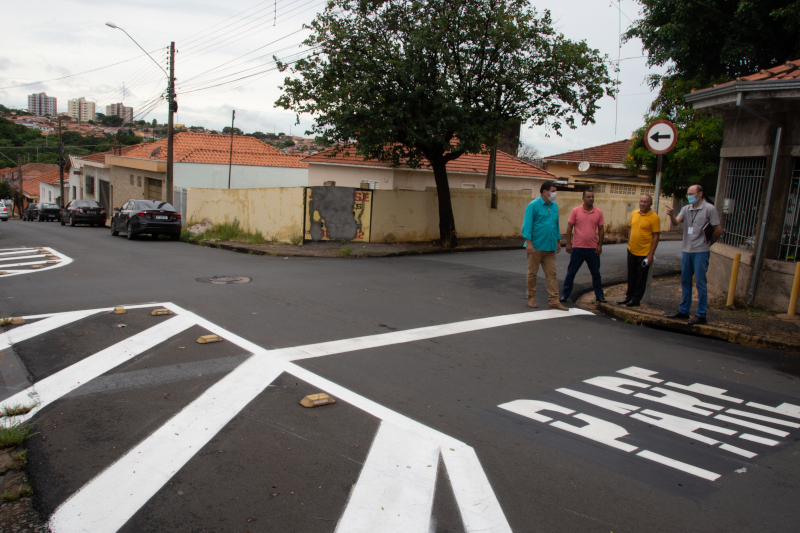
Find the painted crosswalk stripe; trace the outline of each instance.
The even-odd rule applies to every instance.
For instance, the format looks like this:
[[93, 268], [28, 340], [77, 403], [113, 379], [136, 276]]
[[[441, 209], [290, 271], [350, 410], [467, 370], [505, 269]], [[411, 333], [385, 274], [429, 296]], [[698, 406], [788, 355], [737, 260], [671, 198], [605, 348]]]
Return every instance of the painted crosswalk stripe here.
[[[29, 267], [32, 265], [47, 263], [47, 260], [32, 262], [5, 264], [0, 265], [0, 267], [8, 274], [2, 275], [2, 279], [19, 275], [47, 272], [57, 268], [63, 267], [71, 264], [73, 259], [49, 247], [43, 247], [41, 251], [51, 255], [57, 256], [58, 262], [43, 269], [32, 269], [28, 268], [16, 269], [11, 269], [11, 267]], [[7, 249], [2, 252], [12, 255], [21, 251], [30, 252], [34, 249]], [[21, 257], [10, 258], [10, 260], [21, 259]], [[0, 260], [5, 260], [8, 258], [1, 258]]]
[[[17, 249], [5, 249], [5, 251], [1, 252], [0, 251], [0, 256], [7, 255], [11, 255], [15, 254], [31, 252], [35, 250], [36, 249], [30, 248], [19, 248]], [[7, 251], [9, 250], [14, 250], [12, 251]]]
[[643, 450], [635, 454], [638, 456], [693, 475], [699, 477], [712, 481], [718, 479], [721, 475], [683, 462], [675, 460], [647, 450]]
[[373, 442], [366, 460], [336, 530], [337, 533], [392, 533], [425, 532], [429, 530], [439, 460], [440, 448], [434, 444], [415, 435], [400, 429], [390, 423], [382, 422]]
[[30, 405], [33, 401], [37, 405], [26, 414], [5, 421], [6, 425], [22, 422], [33, 416], [41, 409], [75, 389], [121, 364], [177, 334], [193, 326], [194, 322], [188, 317], [176, 316], [128, 338], [114, 345], [84, 359], [40, 381], [5, 400], [0, 406]]
[[[3, 333], [0, 337], [0, 350], [5, 349], [16, 343], [22, 342], [26, 340], [82, 319], [97, 313], [97, 310], [87, 310], [49, 315], [42, 320], [14, 328]], [[34, 319], [34, 317], [24, 317], [28, 319]]]
[[10, 257], [0, 257], [0, 266], [11, 266], [9, 265], [3, 265], [4, 262], [26, 259], [35, 259], [45, 257], [41, 254], [35, 254], [33, 255], [18, 256]]
[[765, 433], [775, 435], [781, 437], [787, 437], [789, 433], [759, 424], [746, 421], [724, 415], [719, 414], [714, 416], [716, 419], [752, 429]]

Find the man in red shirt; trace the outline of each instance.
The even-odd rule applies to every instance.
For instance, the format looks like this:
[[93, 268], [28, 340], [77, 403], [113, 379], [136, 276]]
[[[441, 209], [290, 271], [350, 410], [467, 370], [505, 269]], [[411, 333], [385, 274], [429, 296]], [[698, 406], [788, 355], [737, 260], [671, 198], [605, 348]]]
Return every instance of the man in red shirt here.
[[566, 250], [570, 257], [568, 269], [563, 285], [560, 301], [565, 302], [572, 292], [574, 277], [585, 260], [590, 271], [595, 295], [598, 302], [606, 303], [601, 285], [600, 264], [600, 258], [604, 233], [604, 220], [602, 211], [594, 206], [594, 193], [586, 189], [583, 193], [583, 205], [573, 208], [568, 219], [568, 226], [566, 234]]

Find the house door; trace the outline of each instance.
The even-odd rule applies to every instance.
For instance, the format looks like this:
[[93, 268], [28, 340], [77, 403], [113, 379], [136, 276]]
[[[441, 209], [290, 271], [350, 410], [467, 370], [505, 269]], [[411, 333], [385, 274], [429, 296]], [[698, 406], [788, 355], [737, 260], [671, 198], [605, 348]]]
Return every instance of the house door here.
[[158, 201], [162, 201], [162, 182], [163, 181], [151, 178], [146, 178], [147, 182], [146, 193], [146, 199], [151, 200]]
[[101, 207], [105, 209], [107, 213], [111, 212], [109, 185], [109, 181], [98, 180], [99, 189], [98, 202], [101, 206]]

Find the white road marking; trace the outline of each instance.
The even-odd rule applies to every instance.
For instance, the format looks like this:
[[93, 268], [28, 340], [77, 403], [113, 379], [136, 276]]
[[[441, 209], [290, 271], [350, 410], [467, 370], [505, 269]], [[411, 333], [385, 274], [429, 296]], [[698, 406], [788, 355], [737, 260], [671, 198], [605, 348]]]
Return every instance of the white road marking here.
[[787, 437], [789, 433], [769, 427], [754, 423], [727, 416], [728, 415], [716, 414], [714, 418], [727, 422], [770, 434], [782, 437]]
[[553, 420], [551, 417], [539, 414], [542, 411], [551, 411], [569, 415], [575, 413], [575, 411], [553, 403], [536, 400], [530, 400], [520, 399], [498, 405], [499, 407], [542, 423], [547, 423]]
[[433, 326], [417, 328], [407, 330], [348, 339], [274, 350], [270, 352], [276, 357], [286, 361], [293, 361], [386, 346], [423, 340], [505, 326], [556, 318], [565, 318], [579, 316], [594, 316], [590, 312], [574, 308], [569, 311], [550, 310], [489, 317]]
[[[53, 269], [62, 267], [71, 264], [73, 260], [69, 257], [49, 247], [43, 247], [42, 250], [51, 254], [59, 257], [59, 262], [42, 269], [6, 270], [7, 274], [0, 276], [0, 280], [13, 276], [26, 274], [47, 272]], [[3, 265], [3, 269], [14, 266], [22, 266], [46, 263], [46, 260], [38, 262]]]
[[632, 414], [630, 417], [644, 422], [709, 445], [716, 445], [720, 441], [694, 432], [701, 429], [724, 434], [729, 436], [737, 433], [737, 431], [689, 419], [645, 409], [640, 413]]
[[560, 388], [555, 390], [563, 394], [568, 395], [600, 407], [621, 414], [626, 415], [641, 408], [638, 406], [618, 402], [600, 397], [565, 388]]
[[657, 378], [651, 377], [659, 372], [649, 370], [634, 366], [633, 366], [617, 371], [618, 373], [642, 380], [657, 383], [661, 383], [664, 381]]
[[382, 422], [373, 442], [359, 477], [336, 529], [336, 533], [390, 533], [425, 532], [429, 531], [440, 451], [439, 446], [386, 422]]
[[553, 422], [549, 425], [581, 436], [586, 438], [626, 452], [634, 451], [638, 447], [616, 440], [629, 434], [625, 428], [616, 424], [582, 413], [577, 413], [572, 416], [587, 423], [586, 425], [579, 427], [559, 421]]
[[[713, 414], [713, 411], [706, 410], [708, 409], [719, 410], [724, 407], [717, 405], [703, 402], [692, 396], [659, 387], [655, 387], [650, 390], [664, 395], [660, 397], [642, 393], [635, 393], [635, 397], [641, 398], [671, 406], [680, 409], [705, 416]], [[705, 407], [706, 409], [701, 409], [698, 407]]]
[[[159, 302], [153, 302], [155, 303], [129, 305], [125, 304], [119, 305], [128, 310], [155, 307], [164, 307], [172, 305], [167, 303]], [[24, 315], [23, 318], [27, 320], [31, 320], [43, 318], [54, 317], [71, 313], [75, 313], [70, 311], [71, 312], [58, 312], [35, 315]], [[95, 309], [78, 311], [77, 313], [85, 313], [86, 316], [97, 313], [113, 311], [116, 307], [107, 307], [103, 308], [99, 308]]]
[[[201, 395], [163, 426], [66, 500], [51, 517], [49, 525], [57, 533], [88, 532], [116, 532], [184, 465], [220, 430], [275, 379], [285, 371], [378, 418], [408, 435], [407, 439], [428, 442], [425, 449], [440, 451], [467, 532], [511, 533], [510, 527], [474, 450], [466, 444], [393, 411], [288, 361], [352, 351], [552, 318], [562, 318], [592, 314], [581, 310], [533, 312], [481, 319], [292, 348], [269, 351], [171, 303], [164, 303], [174, 312], [182, 319], [202, 327], [254, 354]], [[394, 506], [400, 506], [409, 494], [407, 487], [394, 487], [396, 498], [389, 498]], [[417, 517], [426, 507], [425, 531], [430, 521], [430, 506], [418, 508]], [[358, 498], [351, 511], [349, 503], [345, 513], [358, 512]]]
[[725, 411], [731, 414], [754, 419], [775, 424], [777, 425], [781, 425], [793, 428], [800, 428], [800, 424], [770, 417], [756, 414], [744, 411], [729, 408]]
[[659, 463], [711, 481], [718, 479], [722, 475], [690, 465], [647, 450], [642, 450], [636, 454], [636, 455]]
[[15, 254], [31, 252], [35, 250], [36, 249], [30, 248], [19, 248], [17, 249], [4, 249], [7, 250], [16, 250], [14, 251], [8, 251], [0, 252], [0, 256], [5, 255], [11, 255]]
[[800, 406], [787, 403], [783, 403], [777, 407], [773, 407], [753, 402], [747, 402], [747, 406], [791, 417], [800, 419]]
[[36, 254], [34, 255], [29, 255], [18, 257], [19, 256], [9, 257], [0, 257], [0, 266], [14, 266], [12, 265], [3, 265], [4, 262], [9, 261], [13, 261], [25, 259], [33, 259], [46, 257], [41, 254]]
[[[7, 348], [16, 343], [21, 342], [52, 330], [63, 326], [97, 313], [96, 309], [95, 310], [81, 311], [62, 313], [52, 315], [48, 315], [42, 320], [14, 328], [4, 332], [0, 338], [0, 351]], [[23, 317], [28, 319], [32, 319], [35, 317]]]
[[719, 448], [748, 458], [752, 458], [758, 455], [757, 454], [741, 448], [739, 448], [729, 444], [720, 444]]
[[10, 264], [4, 265], [0, 265], [0, 267], [4, 268], [13, 267], [25, 266], [41, 264], [46, 264], [49, 260], [47, 259], [43, 259], [45, 260], [28, 262]]
[[598, 376], [583, 381], [584, 382], [603, 388], [628, 395], [634, 393], [635, 391], [623, 388], [623, 385], [628, 385], [641, 388], [649, 388], [650, 384], [645, 384], [640, 382], [628, 379], [611, 376]]
[[672, 382], [669, 382], [665, 385], [671, 387], [689, 391], [708, 396], [721, 400], [737, 403], [743, 403], [744, 400], [724, 395], [729, 391], [722, 389], [697, 383], [687, 386]]
[[758, 436], [746, 433], [742, 433], [739, 438], [762, 444], [770, 446], [775, 446], [781, 443], [772, 439], [765, 438]]
[[1, 405], [10, 407], [19, 404], [28, 405], [33, 400], [37, 402], [36, 406], [27, 414], [4, 420], [5, 425], [22, 422], [33, 416], [43, 408], [73, 390], [130, 359], [194, 325], [194, 321], [181, 315], [160, 323], [80, 361], [40, 381], [5, 400]]

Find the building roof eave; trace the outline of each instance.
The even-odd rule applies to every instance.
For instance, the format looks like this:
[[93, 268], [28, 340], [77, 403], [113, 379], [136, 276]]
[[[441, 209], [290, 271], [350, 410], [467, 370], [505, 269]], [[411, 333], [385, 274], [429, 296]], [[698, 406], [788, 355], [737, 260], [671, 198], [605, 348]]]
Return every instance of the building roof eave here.
[[753, 81], [739, 81], [697, 91], [684, 95], [686, 102], [692, 103], [695, 109], [712, 107], [735, 103], [737, 93], [748, 93], [748, 100], [769, 98], [792, 99], [800, 99], [800, 79], [788, 79]]

